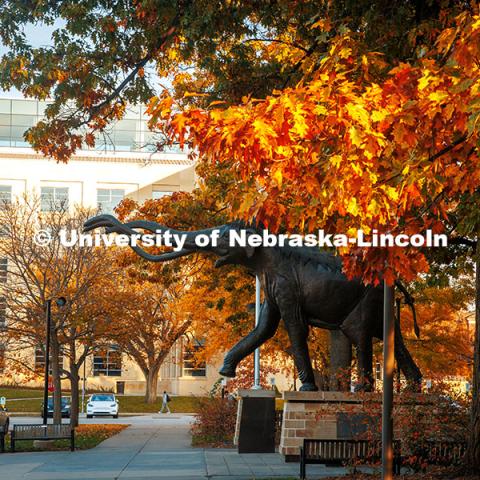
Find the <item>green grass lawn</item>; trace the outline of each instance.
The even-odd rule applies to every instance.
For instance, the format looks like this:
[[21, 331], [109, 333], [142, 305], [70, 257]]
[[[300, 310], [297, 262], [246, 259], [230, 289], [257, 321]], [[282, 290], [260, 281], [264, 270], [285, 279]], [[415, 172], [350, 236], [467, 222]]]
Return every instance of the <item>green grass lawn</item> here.
[[[80, 425], [75, 430], [75, 448], [81, 450], [93, 448], [103, 441], [117, 434], [129, 425], [123, 424], [111, 424], [107, 425], [99, 424], [91, 424], [89, 425]], [[38, 451], [39, 449], [35, 448], [32, 441], [26, 440], [24, 441], [15, 441], [15, 451], [19, 452]], [[70, 447], [70, 440], [55, 440], [52, 446], [47, 449], [49, 450], [68, 450]], [[9, 435], [6, 439], [6, 450], [9, 451], [10, 447], [10, 439]]]
[[[6, 397], [8, 411], [13, 413], [20, 412], [37, 412], [40, 416], [41, 406], [43, 399], [43, 390], [31, 388], [3, 387], [0, 386], [0, 397]], [[117, 396], [120, 407], [120, 413], [155, 413], [159, 411], [161, 407], [161, 394], [154, 404], [145, 404], [143, 396]], [[169, 406], [172, 413], [196, 413], [199, 409], [196, 397], [176, 396], [171, 396], [171, 400]], [[283, 399], [276, 399], [276, 409], [279, 410], [283, 409]], [[69, 396], [70, 392], [64, 391], [63, 396]], [[11, 400], [13, 399], [22, 399], [20, 400]]]
[[[43, 402], [43, 390], [39, 389], [7, 387], [0, 387], [0, 397], [6, 397], [8, 411], [12, 413], [21, 412], [36, 412], [40, 415], [42, 400]], [[154, 404], [145, 404], [143, 396], [117, 396], [120, 407], [120, 413], [155, 413], [159, 411], [161, 407], [161, 395]], [[171, 400], [169, 406], [172, 413], [195, 413], [198, 408], [197, 402], [195, 397], [176, 396], [171, 396]], [[67, 391], [62, 394], [67, 397], [70, 393]], [[22, 399], [20, 400], [12, 400], [14, 399]]]
[[6, 387], [0, 386], [0, 397], [13, 398], [38, 398], [43, 396], [43, 389], [36, 388], [10, 387]]

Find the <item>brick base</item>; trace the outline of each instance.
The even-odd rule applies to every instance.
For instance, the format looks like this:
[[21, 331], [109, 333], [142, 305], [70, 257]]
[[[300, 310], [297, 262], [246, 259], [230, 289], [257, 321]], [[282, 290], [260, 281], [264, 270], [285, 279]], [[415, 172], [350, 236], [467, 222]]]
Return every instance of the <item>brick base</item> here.
[[[279, 452], [289, 458], [297, 457], [304, 438], [314, 438], [339, 439], [338, 417], [339, 413], [350, 414], [359, 413], [366, 394], [362, 393], [362, 398], [355, 394], [339, 392], [285, 392], [283, 396], [284, 400], [284, 412]], [[376, 393], [368, 394], [371, 400], [381, 399]]]
[[[279, 452], [289, 459], [298, 457], [304, 438], [341, 439], [347, 439], [354, 438], [354, 433], [358, 435], [360, 428], [367, 428], [368, 419], [381, 417], [381, 394], [372, 392], [353, 393], [345, 392], [323, 392], [284, 392], [283, 396], [284, 402], [283, 419]], [[428, 399], [421, 395], [411, 395], [409, 399], [396, 398], [395, 406], [413, 402], [418, 408], [430, 408], [434, 400], [433, 395]], [[369, 405], [365, 411], [365, 404]]]

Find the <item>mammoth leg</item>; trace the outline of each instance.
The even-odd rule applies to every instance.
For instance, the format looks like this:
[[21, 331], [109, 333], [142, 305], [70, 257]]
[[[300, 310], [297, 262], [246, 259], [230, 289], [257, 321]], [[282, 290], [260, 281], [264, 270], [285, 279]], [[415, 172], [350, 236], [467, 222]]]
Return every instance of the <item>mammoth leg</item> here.
[[404, 342], [399, 323], [397, 320], [395, 323], [395, 355], [400, 369], [403, 373], [410, 387], [416, 391], [420, 391], [421, 389], [422, 374], [420, 370], [413, 359]]
[[282, 310], [282, 317], [284, 321], [291, 344], [295, 366], [298, 373], [298, 377], [302, 383], [300, 391], [318, 391], [315, 381], [314, 374], [310, 358], [307, 340], [308, 336], [308, 326], [296, 308], [293, 312], [290, 306], [286, 311]]
[[224, 359], [224, 363], [219, 372], [221, 376], [231, 377], [235, 377], [235, 371], [238, 364], [242, 360], [274, 335], [278, 327], [280, 319], [280, 315], [277, 308], [265, 300], [261, 306], [258, 325], [245, 337], [236, 344], [232, 348], [227, 354]]
[[359, 380], [359, 384], [355, 386], [355, 391], [371, 391], [373, 388], [373, 369], [372, 365], [373, 359], [372, 337], [367, 337], [361, 339], [357, 346], [358, 375]]
[[359, 383], [355, 387], [355, 391], [371, 391], [373, 388], [373, 352], [372, 343], [373, 337], [382, 338], [383, 314], [383, 289], [377, 288], [371, 288], [366, 292], [364, 296], [341, 325], [341, 329], [345, 335], [349, 338], [356, 347], [358, 371], [357, 371]]
[[351, 375], [352, 349], [352, 345], [350, 339], [340, 330], [330, 330], [330, 389], [334, 391], [350, 391]]

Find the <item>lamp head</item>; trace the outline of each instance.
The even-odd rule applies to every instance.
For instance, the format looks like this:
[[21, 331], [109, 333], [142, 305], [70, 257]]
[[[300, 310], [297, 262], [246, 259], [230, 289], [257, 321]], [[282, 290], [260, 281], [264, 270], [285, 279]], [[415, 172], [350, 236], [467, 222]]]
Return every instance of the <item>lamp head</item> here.
[[65, 297], [58, 297], [56, 300], [56, 302], [57, 306], [62, 307], [66, 305], [67, 301]]

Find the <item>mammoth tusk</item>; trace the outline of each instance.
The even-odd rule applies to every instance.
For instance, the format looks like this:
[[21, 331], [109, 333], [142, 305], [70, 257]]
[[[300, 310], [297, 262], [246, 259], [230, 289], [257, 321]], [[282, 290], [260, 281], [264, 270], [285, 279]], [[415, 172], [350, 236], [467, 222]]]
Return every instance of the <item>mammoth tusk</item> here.
[[141, 220], [132, 221], [124, 224], [126, 226], [133, 228], [140, 228], [149, 231], [153, 233], [163, 233], [161, 232], [167, 230], [174, 234], [179, 234], [181, 235], [187, 233], [176, 230], [170, 228], [152, 221]]
[[130, 247], [140, 256], [145, 259], [149, 261], [156, 262], [161, 262], [168, 261], [188, 255], [195, 252], [192, 250], [184, 249], [178, 252], [170, 252], [158, 255], [153, 255], [148, 253], [141, 248], [137, 246]]
[[101, 215], [88, 219], [85, 223], [84, 221], [83, 231], [86, 232], [102, 227], [110, 228], [114, 228], [122, 225], [118, 219], [111, 215]]
[[[155, 233], [161, 233], [161, 229], [173, 231], [161, 225], [154, 222], [140, 220], [131, 222], [124, 224], [120, 222], [117, 218], [111, 215], [101, 215], [91, 218], [85, 222], [83, 231], [87, 232], [101, 227], [105, 227], [106, 233], [115, 233], [124, 234], [130, 236], [140, 234], [135, 228], [140, 228]], [[138, 246], [130, 245], [133, 251], [146, 260], [154, 262], [162, 262], [171, 260], [185, 256], [195, 252], [194, 250], [184, 249], [177, 252], [169, 252], [158, 255], [149, 254], [145, 250]]]

